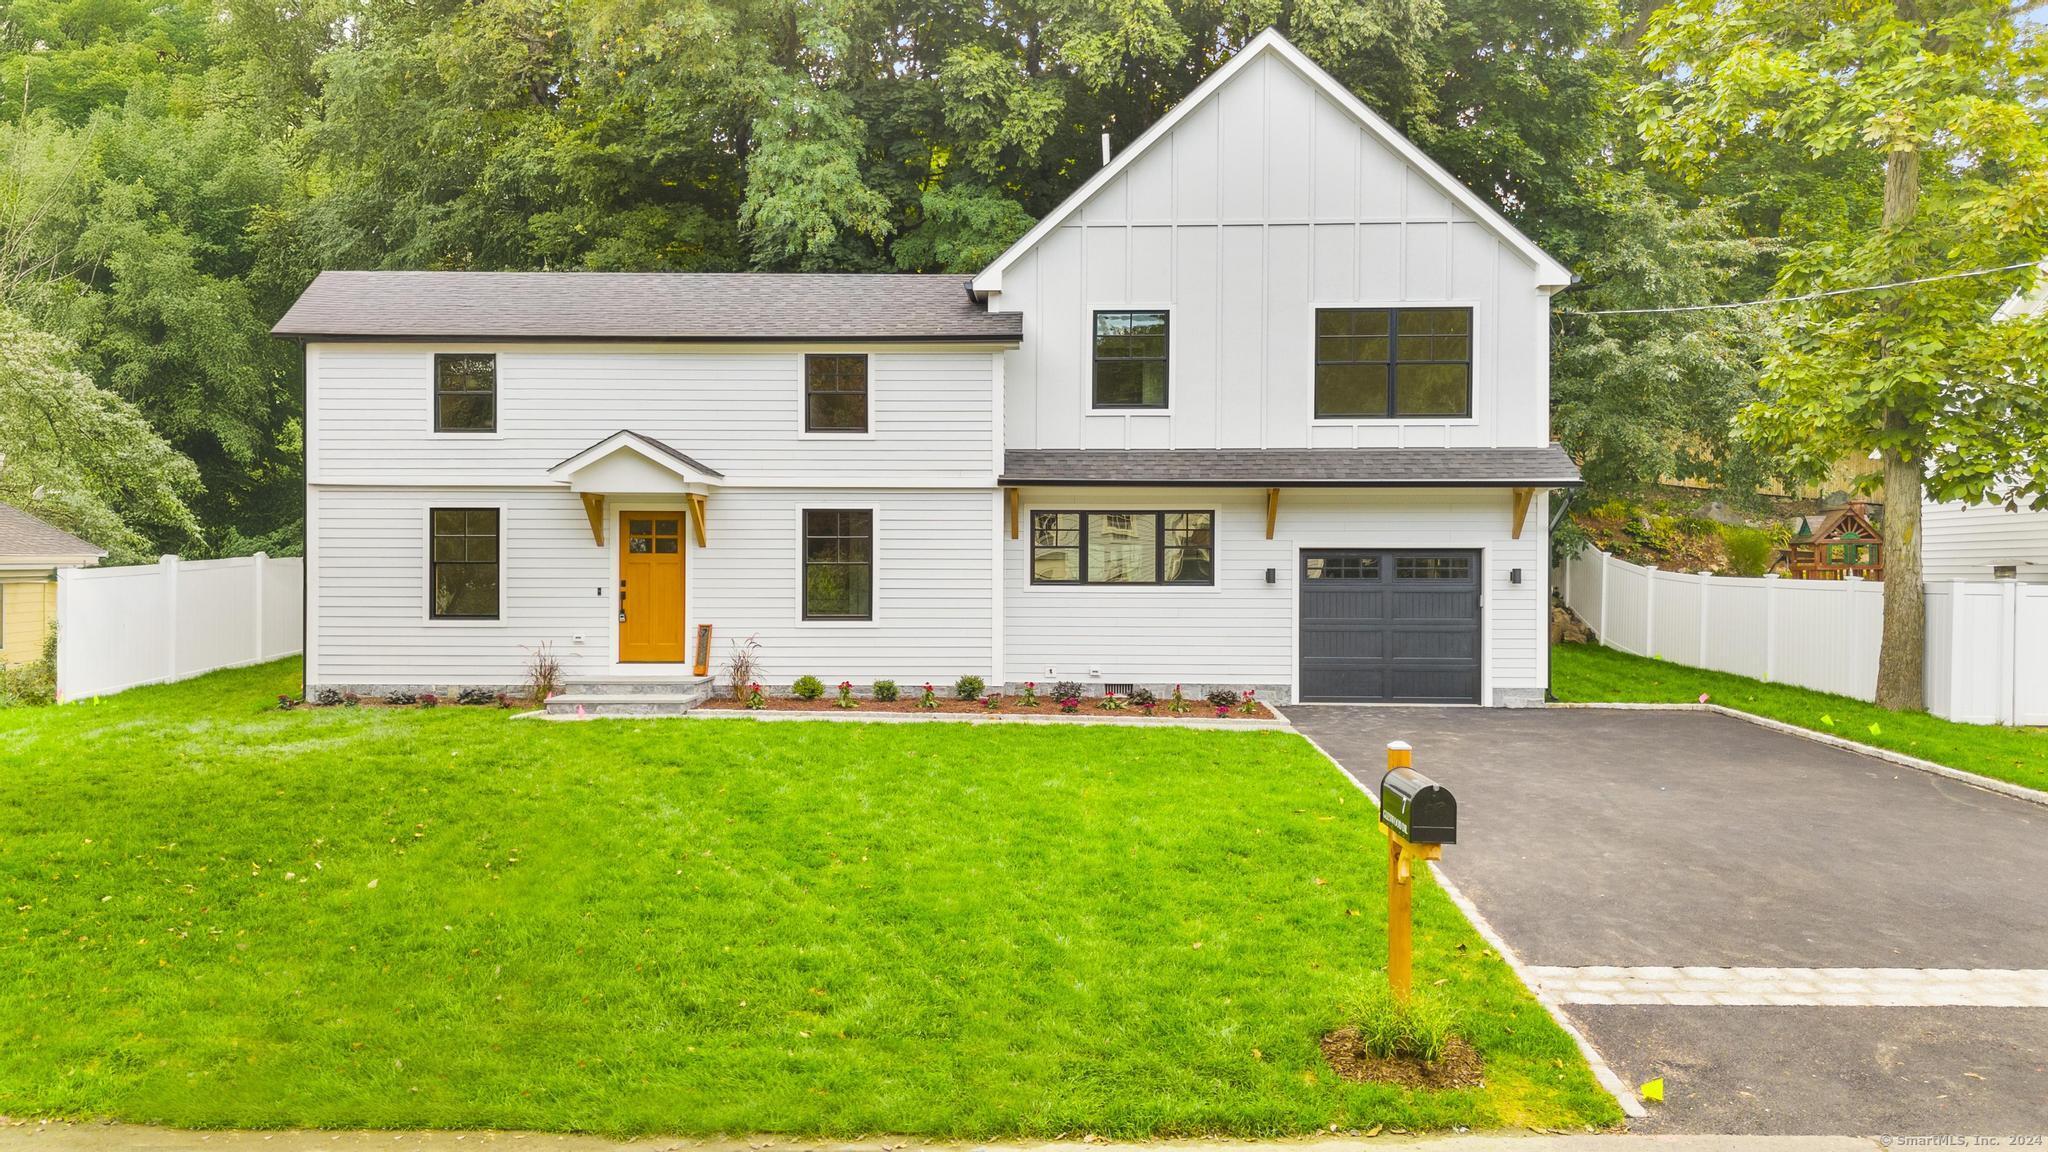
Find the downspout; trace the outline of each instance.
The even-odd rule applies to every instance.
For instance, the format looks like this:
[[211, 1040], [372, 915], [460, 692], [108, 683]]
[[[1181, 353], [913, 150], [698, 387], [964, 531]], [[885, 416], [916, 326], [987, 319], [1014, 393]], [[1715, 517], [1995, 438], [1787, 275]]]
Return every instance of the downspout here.
[[[1556, 529], [1566, 515], [1577, 490], [1576, 488], [1564, 488], [1562, 497], [1558, 499], [1546, 527], [1546, 553], [1550, 550]], [[1552, 583], [1555, 563], [1547, 563], [1543, 569], [1545, 576], [1545, 586], [1543, 592], [1545, 645], [1549, 645], [1550, 616], [1552, 609]], [[1554, 674], [1554, 662], [1546, 651], [1545, 667], [1546, 679], [1544, 697], [1545, 703], [1555, 703], [1556, 698], [1550, 682]]]

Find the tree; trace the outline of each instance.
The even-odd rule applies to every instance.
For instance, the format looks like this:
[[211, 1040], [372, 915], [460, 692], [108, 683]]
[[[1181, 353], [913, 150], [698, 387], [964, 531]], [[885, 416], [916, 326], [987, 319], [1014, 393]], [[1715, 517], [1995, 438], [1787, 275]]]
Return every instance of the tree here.
[[[1786, 297], [2037, 260], [2048, 237], [2048, 130], [2041, 113], [2048, 57], [2038, 33], [2020, 27], [2020, 8], [2001, 0], [1677, 0], [1652, 16], [1641, 46], [1657, 76], [1636, 101], [1645, 153], [1686, 178], [1705, 178], [1726, 154], [1760, 138], [1794, 146], [1817, 161], [1840, 163], [1844, 178], [1791, 207], [1786, 214], [1787, 257], [1775, 288]], [[1777, 311], [1781, 334], [1764, 362], [1761, 399], [1742, 418], [1747, 435], [1811, 475], [1850, 452], [1880, 455], [1886, 496], [1884, 621], [1877, 698], [1888, 709], [1922, 707], [1925, 627], [1919, 531], [1921, 494], [1976, 499], [2001, 482], [2023, 496], [2048, 491], [2048, 405], [2043, 395], [2048, 336], [2039, 321], [1995, 325], [1996, 309], [2031, 274], [2028, 270], [1797, 302]]]
[[184, 501], [199, 490], [198, 470], [157, 435], [136, 408], [99, 387], [69, 364], [76, 349], [59, 337], [33, 330], [21, 315], [0, 306], [0, 498], [107, 549], [112, 563], [155, 560], [157, 541], [196, 540], [200, 525]]

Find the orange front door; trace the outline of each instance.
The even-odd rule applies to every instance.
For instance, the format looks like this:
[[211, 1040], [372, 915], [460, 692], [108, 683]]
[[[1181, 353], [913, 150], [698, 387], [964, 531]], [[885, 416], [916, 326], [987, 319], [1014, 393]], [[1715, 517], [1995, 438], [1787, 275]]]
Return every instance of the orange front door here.
[[679, 511], [628, 511], [620, 514], [618, 537], [621, 543], [619, 599], [620, 662], [682, 662], [685, 658], [683, 513]]

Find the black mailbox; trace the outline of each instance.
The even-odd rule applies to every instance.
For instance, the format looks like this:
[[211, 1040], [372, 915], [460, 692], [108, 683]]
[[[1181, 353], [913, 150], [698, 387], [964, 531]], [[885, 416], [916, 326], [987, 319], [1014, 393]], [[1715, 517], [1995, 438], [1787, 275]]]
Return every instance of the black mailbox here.
[[1380, 788], [1380, 820], [1413, 844], [1456, 844], [1456, 801], [1450, 791], [1411, 768], [1396, 768], [1385, 773]]

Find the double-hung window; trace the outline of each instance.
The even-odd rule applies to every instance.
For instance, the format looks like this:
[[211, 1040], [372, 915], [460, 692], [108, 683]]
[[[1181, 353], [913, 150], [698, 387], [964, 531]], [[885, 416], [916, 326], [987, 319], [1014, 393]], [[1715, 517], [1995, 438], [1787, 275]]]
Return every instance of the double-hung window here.
[[866, 433], [869, 429], [868, 357], [864, 354], [811, 354], [805, 356], [805, 431], [809, 433]]
[[1168, 314], [1164, 311], [1095, 311], [1093, 322], [1093, 407], [1100, 409], [1165, 409], [1168, 405]]
[[864, 509], [812, 509], [803, 511], [802, 615], [805, 620], [871, 620], [873, 616], [874, 571], [874, 538], [873, 511]]
[[438, 508], [431, 510], [430, 615], [436, 619], [497, 619], [500, 614], [500, 538], [499, 511], [494, 508]]
[[497, 380], [495, 354], [458, 354], [436, 354], [434, 358], [435, 432], [495, 432]]
[[1472, 313], [1469, 308], [1423, 308], [1377, 309], [1325, 308], [1316, 311], [1314, 410], [1317, 419], [1465, 417], [1471, 415]]
[[1164, 584], [1205, 585], [1214, 583], [1214, 513], [1209, 511], [1157, 511], [1131, 512], [1037, 511], [1031, 517], [1031, 581], [1038, 584]]

